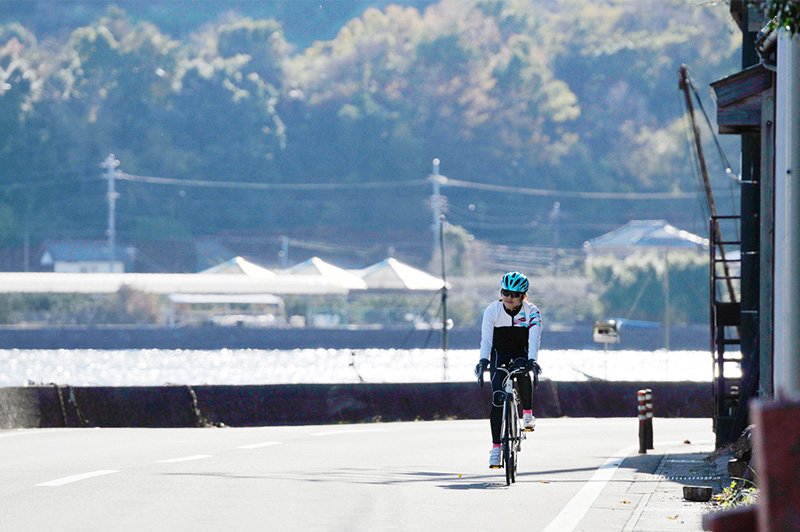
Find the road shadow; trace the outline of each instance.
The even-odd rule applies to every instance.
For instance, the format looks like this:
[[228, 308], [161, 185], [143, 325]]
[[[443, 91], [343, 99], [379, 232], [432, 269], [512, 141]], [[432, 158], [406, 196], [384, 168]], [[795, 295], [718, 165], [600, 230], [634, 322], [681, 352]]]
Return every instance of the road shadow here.
[[[662, 451], [632, 455], [623, 459], [616, 468], [614, 475], [611, 479], [596, 480], [607, 484], [624, 483], [656, 483], [667, 481], [682, 485], [701, 486], [709, 486], [718, 489], [729, 479], [723, 472], [729, 456], [718, 453], [691, 451], [697, 447], [687, 446], [687, 452], [680, 452], [680, 447], [671, 448], [669, 453]], [[543, 484], [582, 484], [593, 482], [594, 473], [601, 468], [595, 467], [577, 467], [532, 471], [517, 471], [517, 479], [526, 483], [535, 482]], [[471, 489], [489, 489], [506, 486], [504, 476], [504, 470], [499, 469], [501, 482], [489, 482], [487, 476], [477, 477], [481, 482], [475, 482], [476, 477], [461, 478], [452, 483], [438, 485], [444, 489], [466, 490]], [[627, 471], [635, 475], [618, 473]], [[574, 475], [567, 478], [563, 475]], [[607, 467], [615, 467], [613, 463]]]
[[[696, 452], [697, 446], [686, 445], [686, 452], [680, 452], [682, 447], [672, 447], [647, 453], [632, 455], [600, 467], [571, 467], [555, 469], [530, 470], [520, 469], [517, 473], [517, 481], [522, 484], [585, 484], [590, 482], [619, 483], [655, 483], [667, 481], [685, 485], [710, 485], [718, 489], [726, 479], [719, 474], [720, 461], [726, 457], [715, 457], [711, 452]], [[462, 474], [445, 471], [425, 471], [384, 467], [373, 468], [343, 467], [315, 471], [299, 470], [261, 471], [234, 478], [254, 478], [296, 481], [315, 483], [337, 483], [390, 486], [414, 483], [431, 484], [438, 488], [448, 490], [494, 490], [507, 488], [504, 469], [487, 469], [485, 473], [468, 473]], [[615, 468], [612, 478], [595, 480], [594, 476], [597, 471], [604, 468]], [[233, 477], [216, 473], [202, 473], [194, 472], [193, 475], [222, 476]]]

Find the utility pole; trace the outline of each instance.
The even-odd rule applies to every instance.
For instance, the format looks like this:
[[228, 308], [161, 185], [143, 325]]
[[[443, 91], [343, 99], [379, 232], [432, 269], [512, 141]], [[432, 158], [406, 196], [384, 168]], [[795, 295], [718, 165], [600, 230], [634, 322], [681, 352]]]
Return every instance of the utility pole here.
[[670, 347], [670, 329], [671, 325], [670, 314], [670, 293], [669, 270], [669, 256], [668, 247], [664, 247], [664, 277], [663, 281], [664, 301], [664, 318], [665, 340], [665, 350], [668, 354]]
[[445, 216], [440, 214], [439, 233], [440, 255], [441, 255], [442, 287], [441, 301], [442, 307], [443, 361], [443, 380], [447, 382], [448, 368], [448, 328], [447, 305], [446, 263], [445, 258], [444, 234]]
[[441, 195], [441, 185], [446, 182], [446, 178], [439, 175], [439, 159], [435, 158], [433, 161], [432, 175], [430, 177], [433, 187], [433, 192], [431, 198], [431, 205], [433, 216], [432, 234], [433, 236], [432, 255], [431, 259], [432, 263], [436, 263], [437, 252], [439, 245], [441, 226], [442, 222], [441, 217], [443, 213], [443, 198]]
[[[694, 107], [692, 103], [690, 92], [690, 83], [687, 65], [681, 65], [680, 70], [680, 75], [679, 88], [683, 91], [687, 107], [696, 149], [709, 208], [710, 214], [713, 218], [717, 216], [717, 212], [700, 138], [700, 133], [695, 121], [694, 114]], [[723, 241], [719, 225], [715, 223], [716, 239], [719, 243], [720, 251], [723, 257], [722, 264], [731, 303], [736, 303], [736, 294], [733, 285], [731, 276], [725, 254], [725, 250], [722, 243]], [[716, 254], [716, 249], [711, 251]]]
[[116, 199], [120, 196], [115, 190], [115, 179], [117, 175], [117, 168], [120, 164], [113, 154], [110, 154], [100, 166], [106, 170], [105, 178], [108, 180], [108, 191], [107, 196], [109, 208], [108, 226], [107, 233], [108, 238], [109, 270], [110, 274], [114, 272], [115, 252], [116, 245], [115, 224]]
[[279, 252], [281, 267], [283, 270], [288, 269], [289, 251], [289, 236], [280, 236], [281, 246], [281, 251]]
[[28, 272], [30, 268], [29, 264], [30, 260], [30, 234], [27, 230], [24, 234], [23, 264], [23, 271]]
[[549, 216], [552, 234], [553, 253], [552, 258], [554, 266], [554, 273], [557, 277], [559, 274], [559, 230], [560, 208], [560, 202], [554, 202]]

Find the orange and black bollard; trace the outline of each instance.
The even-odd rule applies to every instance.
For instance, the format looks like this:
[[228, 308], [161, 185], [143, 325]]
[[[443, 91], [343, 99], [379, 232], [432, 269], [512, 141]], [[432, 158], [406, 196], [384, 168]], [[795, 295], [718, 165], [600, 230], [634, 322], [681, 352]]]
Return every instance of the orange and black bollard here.
[[652, 389], [645, 389], [646, 413], [646, 445], [647, 449], [654, 449], [653, 440], [653, 412]]
[[639, 435], [639, 453], [644, 454], [646, 453], [648, 448], [647, 442], [647, 413], [646, 390], [639, 390], [637, 394], [638, 402]]

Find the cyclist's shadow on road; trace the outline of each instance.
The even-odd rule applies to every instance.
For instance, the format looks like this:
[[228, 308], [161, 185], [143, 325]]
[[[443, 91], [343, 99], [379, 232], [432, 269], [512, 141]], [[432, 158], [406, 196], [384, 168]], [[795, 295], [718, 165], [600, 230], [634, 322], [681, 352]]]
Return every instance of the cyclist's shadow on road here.
[[489, 490], [505, 488], [509, 487], [504, 480], [500, 481], [488, 482], [464, 483], [441, 485], [439, 487], [452, 490]]
[[[466, 481], [452, 484], [442, 484], [438, 486], [441, 488], [455, 490], [487, 490], [511, 487], [506, 482], [503, 476], [487, 475], [477, 475], [479, 476], [462, 479]], [[525, 477], [529, 477], [528, 482], [532, 480], [540, 483], [547, 484], [558, 482], [586, 482], [580, 478], [561, 480], [545, 476], [554, 473], [574, 472], [587, 471], [593, 471], [597, 468], [574, 468], [557, 471], [537, 472], [517, 472], [517, 479], [522, 481]], [[484, 480], [479, 482], [468, 482], [475, 480]], [[503, 472], [505, 470], [499, 469], [495, 471]], [[539, 477], [538, 481], [535, 477]]]
[[[464, 481], [451, 484], [440, 484], [438, 487], [451, 490], [491, 490], [505, 488], [509, 488], [504, 477], [495, 475], [479, 475], [474, 477], [461, 479]], [[517, 478], [526, 475], [523, 473], [517, 473]], [[498, 470], [502, 472], [504, 470]]]

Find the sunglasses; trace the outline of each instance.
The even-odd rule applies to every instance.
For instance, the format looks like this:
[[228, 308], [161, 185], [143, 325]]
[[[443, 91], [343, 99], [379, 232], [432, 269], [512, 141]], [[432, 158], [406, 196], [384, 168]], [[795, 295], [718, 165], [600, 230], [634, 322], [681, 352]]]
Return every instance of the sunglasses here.
[[522, 297], [524, 293], [522, 292], [516, 292], [503, 289], [501, 289], [501, 295], [504, 296], [514, 298], [518, 298]]

